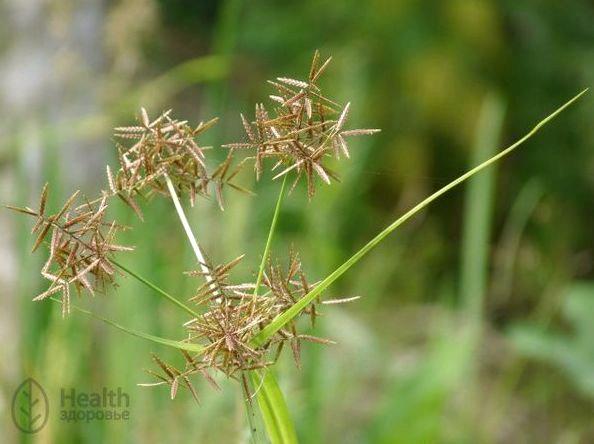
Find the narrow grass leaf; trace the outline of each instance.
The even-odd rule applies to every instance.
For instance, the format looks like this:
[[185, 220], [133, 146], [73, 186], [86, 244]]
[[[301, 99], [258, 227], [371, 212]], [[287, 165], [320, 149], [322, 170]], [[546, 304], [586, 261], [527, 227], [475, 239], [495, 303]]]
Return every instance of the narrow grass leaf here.
[[287, 310], [278, 316], [258, 333], [252, 340], [252, 346], [260, 346], [264, 344], [279, 330], [294, 318], [336, 280], [397, 228], [437, 199], [450, 190], [509, 154], [536, 134], [539, 130], [585, 94], [589, 89], [585, 89], [560, 107], [536, 125], [524, 136], [516, 142], [496, 155], [468, 171], [422, 201], [383, 230], [327, 277], [310, 292], [304, 296]]
[[252, 384], [257, 392], [257, 398], [267, 432], [269, 438], [272, 444], [292, 444], [297, 443], [297, 436], [285, 401], [282, 393], [271, 370], [267, 369], [261, 374], [254, 371], [250, 372], [251, 374]]

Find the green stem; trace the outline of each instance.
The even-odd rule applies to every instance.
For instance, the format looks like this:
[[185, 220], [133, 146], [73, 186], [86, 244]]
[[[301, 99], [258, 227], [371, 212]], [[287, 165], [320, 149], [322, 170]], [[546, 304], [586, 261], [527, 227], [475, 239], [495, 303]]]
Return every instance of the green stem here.
[[280, 329], [294, 318], [309, 304], [336, 280], [398, 227], [448, 191], [509, 154], [537, 133], [540, 129], [586, 93], [589, 89], [585, 89], [540, 122], [522, 138], [501, 152], [467, 172], [426, 198], [383, 230], [320, 283], [310, 292], [298, 301], [287, 310], [279, 315], [269, 324], [260, 331], [251, 341], [252, 346], [258, 347], [264, 344]]
[[[250, 375], [267, 433], [269, 439], [273, 444], [280, 443], [297, 443], [295, 428], [289, 413], [286, 401], [270, 369], [266, 369], [261, 377], [257, 371], [251, 371]], [[255, 301], [262, 280], [266, 262], [268, 258], [277, 224], [284, 195], [287, 178], [285, 174], [279, 193], [258, 273], [255, 287], [253, 295]], [[247, 414], [250, 415], [249, 408]]]
[[[194, 317], [198, 317], [199, 315], [191, 309], [157, 286], [113, 259], [109, 258], [109, 262], [115, 265], [136, 279], [161, 295], [190, 314]], [[52, 225], [65, 234], [81, 244], [90, 250], [94, 249], [85, 242], [78, 238], [54, 221], [45, 218], [46, 222], [47, 223]]]
[[[255, 411], [250, 396], [251, 396], [249, 390], [240, 390], [240, 395], [244, 404], [245, 410], [250, 431], [251, 442], [254, 444], [257, 444], [261, 442], [265, 442], [263, 438], [260, 437], [261, 433], [256, 424], [257, 419]], [[246, 380], [247, 384], [253, 385], [250, 380]]]
[[143, 277], [139, 275], [125, 266], [114, 260], [110, 258], [110, 262], [118, 267], [137, 280], [153, 290], [158, 293], [169, 301], [185, 311], [195, 318], [199, 317], [199, 314], [192, 310], [192, 309], [181, 302], [168, 293], [163, 290]]
[[[163, 345], [169, 346], [177, 349], [181, 349], [193, 352], [200, 353], [203, 351], [203, 347], [197, 344], [195, 344], [178, 341], [163, 338], [139, 331], [127, 328], [113, 321], [83, 309], [75, 305], [71, 305], [71, 308], [78, 312], [82, 313], [88, 316], [101, 321], [128, 334]], [[48, 299], [61, 304], [62, 303], [59, 299], [52, 297]]]
[[287, 178], [286, 174], [283, 179], [280, 191], [277, 200], [271, 225], [269, 231], [257, 277], [254, 292], [254, 298], [258, 295], [259, 288], [262, 280], [265, 267], [266, 261], [267, 260], [272, 242], [272, 240], [276, 227], [281, 206], [283, 200], [285, 187]]

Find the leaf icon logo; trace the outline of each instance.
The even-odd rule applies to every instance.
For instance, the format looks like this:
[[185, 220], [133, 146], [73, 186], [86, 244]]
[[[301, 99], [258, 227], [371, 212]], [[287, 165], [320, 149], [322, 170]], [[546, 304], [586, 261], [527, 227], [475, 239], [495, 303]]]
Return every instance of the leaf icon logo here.
[[49, 404], [47, 396], [41, 385], [32, 378], [26, 378], [17, 389], [13, 397], [12, 406], [12, 417], [15, 424], [22, 432], [32, 434], [37, 432], [43, 428], [47, 422], [49, 415]]

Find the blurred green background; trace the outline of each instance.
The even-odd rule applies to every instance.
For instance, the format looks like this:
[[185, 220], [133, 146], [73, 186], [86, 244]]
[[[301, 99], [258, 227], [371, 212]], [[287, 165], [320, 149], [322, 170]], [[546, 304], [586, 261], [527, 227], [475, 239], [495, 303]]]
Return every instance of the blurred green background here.
[[[0, 0], [0, 202], [33, 205], [45, 180], [51, 183], [51, 203], [55, 208], [77, 187], [92, 195], [105, 186], [104, 165], [114, 160], [111, 127], [131, 123], [141, 104], [154, 116], [167, 108], [193, 122], [219, 115], [223, 121], [205, 138], [214, 145], [242, 140], [239, 112], [248, 113], [270, 93], [265, 81], [278, 76], [305, 77], [315, 48], [334, 58], [323, 83], [327, 94], [344, 103], [351, 100], [350, 127], [383, 128], [379, 135], [352, 141], [352, 159], [336, 165], [343, 182], [323, 187], [309, 204], [300, 187], [285, 202], [273, 251], [282, 256], [292, 243], [299, 250], [311, 280], [320, 280], [401, 213], [487, 156], [523, 135], [531, 126], [581, 89], [594, 85], [594, 6], [591, 1], [475, 0], [266, 1], [116, 0]], [[279, 363], [278, 375], [302, 443], [594, 443], [594, 100], [590, 93], [504, 162], [447, 195], [394, 234], [335, 284], [327, 296], [363, 296], [356, 304], [327, 307], [315, 333], [338, 341], [336, 347], [306, 346], [300, 371], [286, 354]], [[74, 313], [64, 322], [55, 304], [30, 302], [46, 285], [38, 275], [43, 255], [31, 255], [30, 221], [0, 210], [0, 407], [2, 442], [184, 442], [215, 443], [248, 441], [238, 385], [223, 381], [221, 393], [198, 381], [200, 407], [184, 392], [172, 402], [166, 389], [137, 387], [137, 383], [150, 381], [151, 350], [180, 364], [181, 356]], [[202, 200], [189, 212], [199, 240], [218, 263], [246, 252], [249, 258], [236, 277], [245, 278], [257, 269], [279, 185], [267, 176], [257, 184], [249, 172], [240, 178], [258, 197], [227, 194], [227, 210], [221, 214], [213, 201]], [[181, 275], [195, 264], [170, 201], [158, 199], [145, 206], [145, 224], [121, 207], [119, 217], [134, 227], [125, 237], [138, 250], [120, 257], [123, 262], [180, 297], [188, 297], [199, 283]], [[117, 292], [77, 303], [133, 328], [170, 338], [181, 338], [183, 315], [126, 277]], [[65, 423], [58, 416], [60, 387], [94, 392], [105, 386], [124, 389], [132, 399], [130, 422]], [[44, 387], [54, 409], [45, 428], [33, 436], [21, 434], [11, 422], [13, 390], [30, 375]]]

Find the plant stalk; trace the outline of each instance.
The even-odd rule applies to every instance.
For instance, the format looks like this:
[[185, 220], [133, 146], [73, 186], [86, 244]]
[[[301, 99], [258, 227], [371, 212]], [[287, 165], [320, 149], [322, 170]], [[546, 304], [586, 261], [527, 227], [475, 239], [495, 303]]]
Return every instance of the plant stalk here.
[[[197, 313], [157, 286], [112, 258], [109, 258], [109, 262], [118, 267], [142, 283], [158, 293], [194, 317], [198, 317]], [[75, 237], [61, 226], [53, 220], [45, 219], [46, 223], [50, 224], [63, 233], [80, 243], [88, 249], [93, 250], [92, 247], [83, 241]]]
[[[215, 284], [211, 274], [211, 270], [208, 268], [207, 263], [195, 237], [184, 211], [174, 186], [171, 180], [167, 174], [164, 175], [169, 192], [174, 204], [176, 211], [193, 250], [201, 270], [205, 277], [207, 283], [211, 284], [211, 288], [215, 291], [215, 296], [218, 292], [216, 289], [216, 284]], [[220, 303], [220, 297], [216, 299]]]
[[[197, 353], [201, 353], [204, 348], [200, 345], [182, 341], [171, 340], [128, 328], [116, 322], [98, 315], [90, 311], [81, 308], [73, 304], [72, 303], [71, 308], [76, 311], [103, 322], [130, 335], [162, 345], [164, 345], [178, 349]], [[58, 299], [54, 297], [50, 297], [49, 299], [60, 304], [63, 303]]]
[[277, 200], [270, 228], [258, 272], [253, 295], [253, 303], [251, 309], [253, 313], [255, 301], [258, 295], [259, 288], [261, 284], [266, 262], [269, 254], [273, 236], [275, 231], [284, 195], [285, 187], [287, 179], [287, 175], [285, 175], [283, 179]]
[[110, 259], [110, 262], [117, 266], [131, 276], [158, 293], [165, 298], [188, 313], [195, 318], [199, 317], [199, 314], [194, 311], [189, 307], [178, 300], [157, 286], [136, 273], [125, 266], [118, 262], [113, 259]]

